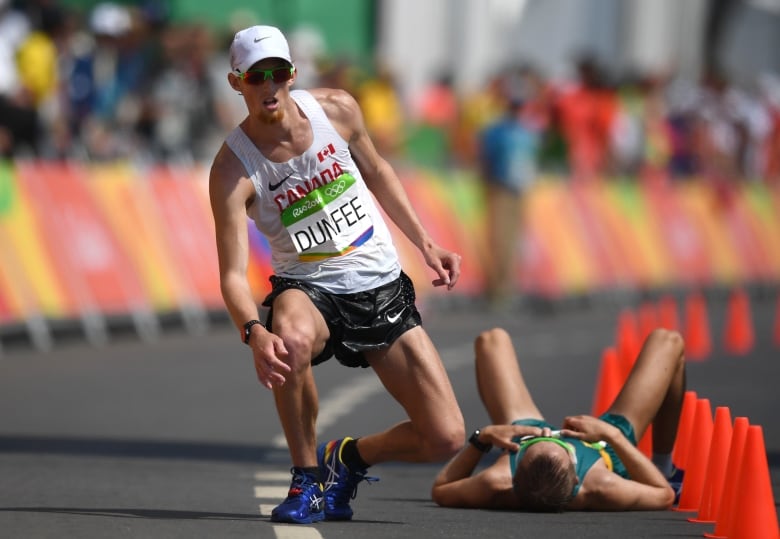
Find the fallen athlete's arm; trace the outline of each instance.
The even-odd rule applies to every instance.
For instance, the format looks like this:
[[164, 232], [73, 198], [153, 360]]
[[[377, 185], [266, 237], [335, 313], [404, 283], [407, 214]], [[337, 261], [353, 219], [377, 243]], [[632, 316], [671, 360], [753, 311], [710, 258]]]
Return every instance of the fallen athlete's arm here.
[[[463, 449], [444, 466], [435, 479], [431, 492], [434, 502], [444, 507], [479, 508], [495, 509], [516, 508], [517, 504], [512, 492], [512, 482], [509, 465], [505, 458], [498, 461], [479, 473], [472, 475], [477, 465], [485, 454], [470, 443], [466, 443]], [[511, 440], [516, 436], [532, 435], [539, 436], [542, 430], [537, 427], [514, 425], [491, 425], [480, 430], [479, 442], [492, 445], [504, 450], [515, 451], [520, 447]]]
[[598, 510], [655, 510], [668, 509], [674, 502], [674, 491], [655, 465], [614, 426], [592, 416], [580, 415], [565, 418], [561, 434], [591, 442], [603, 440], [609, 444], [624, 464], [631, 479], [626, 479], [605, 469], [603, 473], [597, 473], [594, 478], [588, 478], [589, 503], [586, 508]]

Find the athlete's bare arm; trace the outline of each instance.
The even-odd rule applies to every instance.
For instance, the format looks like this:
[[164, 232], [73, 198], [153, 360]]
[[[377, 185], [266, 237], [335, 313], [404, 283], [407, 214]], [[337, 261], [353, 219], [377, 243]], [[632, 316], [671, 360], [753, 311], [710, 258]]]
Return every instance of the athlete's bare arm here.
[[[512, 488], [512, 481], [507, 454], [500, 456], [495, 463], [479, 473], [472, 475], [483, 454], [469, 443], [446, 464], [437, 476], [432, 487], [432, 498], [437, 504], [445, 507], [509, 509], [518, 509], [520, 506]], [[479, 441], [507, 451], [515, 451], [520, 448], [511, 438], [528, 435], [537, 436], [544, 434], [541, 428], [521, 425], [491, 425], [480, 430]]]
[[326, 89], [318, 89], [311, 92], [323, 107], [326, 114], [342, 137], [348, 141], [351, 153], [367, 185], [379, 203], [390, 218], [404, 234], [422, 253], [426, 262], [438, 274], [438, 278], [432, 282], [436, 286], [445, 285], [450, 289], [455, 286], [460, 274], [460, 256], [441, 247], [434, 242], [422, 225], [408, 198], [398, 177], [390, 164], [379, 155], [365, 127], [362, 113], [356, 100], [348, 93], [342, 90]]
[[[224, 144], [215, 158], [209, 176], [209, 195], [215, 226], [221, 290], [227, 309], [236, 327], [241, 331], [247, 321], [258, 318], [258, 310], [246, 276], [249, 254], [246, 208], [255, 195], [254, 188], [236, 155]], [[283, 384], [285, 380], [284, 373], [289, 372], [289, 366], [280, 359], [286, 355], [283, 341], [257, 324], [251, 328], [252, 334], [250, 339], [258, 378], [261, 384], [269, 388]]]
[[670, 508], [674, 500], [674, 492], [657, 467], [615, 427], [597, 418], [586, 415], [565, 417], [561, 434], [591, 442], [602, 440], [610, 444], [625, 466], [631, 479], [625, 479], [607, 469], [604, 465], [591, 469], [584, 479], [580, 495], [586, 499], [582, 503], [584, 509], [605, 510], [657, 510]]

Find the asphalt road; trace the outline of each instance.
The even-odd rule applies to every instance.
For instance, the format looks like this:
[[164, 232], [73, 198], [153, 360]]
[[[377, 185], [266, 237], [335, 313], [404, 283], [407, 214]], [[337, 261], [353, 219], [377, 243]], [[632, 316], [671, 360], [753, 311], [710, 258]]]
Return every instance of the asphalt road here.
[[[354, 521], [303, 526], [275, 525], [268, 520], [269, 511], [286, 493], [289, 463], [270, 393], [258, 386], [248, 354], [232, 328], [218, 324], [197, 337], [174, 329], [150, 345], [125, 335], [98, 349], [73, 340], [44, 355], [24, 346], [6, 350], [0, 360], [0, 537], [9, 539], [56, 538], [339, 538], [445, 537], [451, 539], [493, 536], [554, 538], [699, 537], [713, 526], [686, 521], [693, 514], [676, 512], [538, 514], [440, 509], [429, 500], [429, 489], [439, 465], [382, 464], [370, 470], [382, 480], [359, 486]], [[525, 375], [541, 408], [553, 423], [570, 413], [590, 412], [601, 351], [614, 341], [619, 306], [615, 302], [573, 303], [540, 312], [524, 306], [501, 314], [455, 303], [429, 308], [424, 314], [426, 326], [443, 356], [469, 430], [488, 423], [479, 403], [473, 378], [471, 342], [479, 330], [501, 324], [512, 332], [523, 362]], [[774, 295], [765, 295], [752, 301], [757, 346], [745, 357], [727, 356], [720, 345], [726, 298], [710, 297], [710, 320], [715, 351], [707, 360], [689, 364], [688, 386], [717, 406], [729, 406], [732, 417], [746, 416], [764, 429], [775, 499], [780, 501], [780, 425], [777, 420], [780, 350], [770, 342], [775, 313]], [[321, 399], [319, 426], [321, 439], [369, 433], [404, 418], [401, 408], [384, 393], [370, 370], [351, 370], [329, 363], [315, 368]]]

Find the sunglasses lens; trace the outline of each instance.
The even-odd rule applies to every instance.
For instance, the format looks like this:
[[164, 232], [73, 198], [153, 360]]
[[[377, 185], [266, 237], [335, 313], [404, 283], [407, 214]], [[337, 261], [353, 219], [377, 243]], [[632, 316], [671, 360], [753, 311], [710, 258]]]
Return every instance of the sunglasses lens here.
[[272, 79], [274, 83], [279, 84], [289, 81], [292, 77], [292, 69], [287, 67], [283, 67], [270, 70], [254, 70], [244, 73], [243, 78], [248, 84], [255, 85], [262, 84], [265, 80]]
[[286, 67], [284, 68], [277, 68], [272, 71], [272, 77], [274, 82], [278, 84], [281, 83], [286, 82], [290, 80], [292, 76], [291, 69]]
[[253, 85], [257, 85], [262, 83], [265, 77], [264, 72], [251, 71], [244, 73], [244, 80], [249, 84]]

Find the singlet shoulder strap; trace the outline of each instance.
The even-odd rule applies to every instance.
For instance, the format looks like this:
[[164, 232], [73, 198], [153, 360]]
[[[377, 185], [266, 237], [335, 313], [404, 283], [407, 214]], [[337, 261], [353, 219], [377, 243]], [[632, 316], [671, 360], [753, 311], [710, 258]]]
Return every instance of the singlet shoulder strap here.
[[305, 90], [293, 90], [290, 95], [296, 102], [300, 108], [309, 120], [314, 131], [328, 130], [338, 135], [335, 129], [325, 113], [324, 109], [314, 96], [309, 92]]

